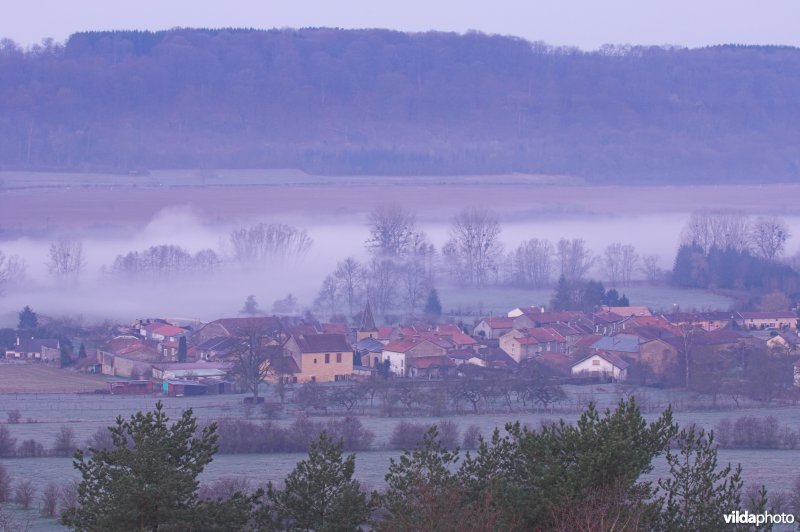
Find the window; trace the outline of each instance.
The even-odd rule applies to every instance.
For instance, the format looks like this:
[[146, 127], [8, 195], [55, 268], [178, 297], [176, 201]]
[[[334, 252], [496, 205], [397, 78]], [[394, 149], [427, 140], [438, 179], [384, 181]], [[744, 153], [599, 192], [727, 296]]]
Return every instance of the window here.
[[314, 358], [313, 362], [315, 363], [313, 364], [317, 364], [317, 358]]
[[342, 361], [342, 353], [336, 353], [336, 361], [337, 363], [341, 363]]
[[592, 365], [595, 366], [600, 365], [600, 360], [596, 359], [593, 359], [592, 361]]
[[323, 356], [325, 357], [325, 362], [326, 364], [330, 363], [330, 355], [331, 354], [327, 353]]

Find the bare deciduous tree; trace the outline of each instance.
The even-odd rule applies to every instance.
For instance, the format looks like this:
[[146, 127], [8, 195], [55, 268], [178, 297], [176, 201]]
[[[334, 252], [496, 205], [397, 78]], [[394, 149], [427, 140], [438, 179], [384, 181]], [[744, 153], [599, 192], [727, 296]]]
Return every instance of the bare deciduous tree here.
[[450, 239], [445, 247], [448, 258], [460, 271], [458, 277], [460, 281], [468, 285], [483, 286], [488, 279], [491, 272], [496, 269], [502, 254], [502, 245], [499, 238], [502, 228], [496, 215], [490, 211], [482, 208], [471, 207], [463, 210], [454, 218], [450, 231]]
[[200, 251], [193, 255], [187, 250], [177, 245], [157, 245], [140, 252], [130, 252], [124, 255], [117, 256], [110, 269], [111, 274], [117, 277], [135, 279], [145, 276], [150, 279], [154, 276], [168, 278], [193, 272], [205, 274], [212, 273], [220, 263], [220, 259], [214, 251], [209, 249]]
[[424, 266], [421, 262], [414, 260], [409, 260], [399, 268], [402, 290], [402, 299], [405, 307], [412, 315], [421, 306], [430, 288], [428, 282]]
[[243, 335], [238, 340], [238, 346], [231, 356], [233, 363], [232, 372], [244, 389], [252, 393], [253, 399], [257, 401], [259, 394], [259, 386], [266, 378], [274, 372], [274, 367], [283, 363], [282, 359], [278, 361], [273, 360], [276, 351], [282, 353], [282, 350], [269, 348], [267, 344], [268, 332], [260, 329], [256, 324], [245, 330]]
[[336, 278], [332, 274], [325, 277], [319, 293], [315, 301], [315, 307], [319, 308], [324, 313], [326, 313], [330, 316], [337, 314], [339, 309], [339, 297], [340, 293], [339, 284]]
[[68, 284], [76, 284], [81, 274], [86, 266], [86, 262], [81, 241], [63, 238], [52, 243], [49, 249], [49, 257], [47, 265], [49, 273], [55, 277], [58, 282]]
[[367, 297], [379, 313], [385, 316], [396, 305], [396, 300], [399, 281], [398, 276], [398, 268], [394, 261], [387, 259], [383, 259], [376, 257], [370, 262], [368, 275], [367, 290]]
[[2, 295], [7, 287], [20, 285], [24, 283], [27, 271], [27, 265], [23, 258], [17, 255], [7, 255], [0, 250], [0, 295]]
[[597, 259], [587, 247], [584, 239], [576, 239], [568, 240], [563, 238], [557, 243], [556, 250], [556, 255], [560, 273], [567, 281], [577, 281], [582, 279], [588, 272], [595, 263]]
[[645, 277], [650, 282], [660, 281], [663, 277], [664, 273], [658, 265], [659, 256], [655, 254], [642, 255], [642, 263], [641, 270]]
[[515, 282], [522, 286], [537, 288], [548, 286], [551, 281], [553, 270], [554, 245], [549, 241], [533, 238], [520, 244], [513, 256], [513, 269]]
[[742, 212], [730, 210], [713, 210], [693, 211], [682, 232], [682, 243], [687, 244], [695, 244], [699, 246], [707, 253], [711, 248], [743, 250], [749, 248], [749, 224], [746, 215]]
[[284, 224], [270, 224], [260, 223], [247, 227], [242, 227], [231, 232], [229, 239], [233, 259], [241, 265], [250, 267], [271, 264], [281, 264], [287, 261], [295, 261], [303, 258], [312, 245], [312, 241], [305, 230], [300, 230], [292, 226]]
[[334, 275], [339, 284], [342, 295], [346, 301], [349, 317], [353, 316], [360, 303], [360, 299], [364, 286], [366, 272], [361, 264], [352, 257], [348, 257], [338, 263]]
[[367, 248], [378, 255], [389, 257], [402, 257], [410, 251], [417, 232], [416, 227], [416, 217], [414, 213], [396, 204], [382, 205], [374, 209], [369, 215], [368, 220], [370, 231], [370, 236], [366, 243]]
[[614, 285], [629, 286], [633, 273], [637, 266], [639, 259], [634, 247], [629, 244], [613, 243], [606, 247], [602, 262], [609, 281]]
[[790, 234], [785, 222], [781, 218], [774, 216], [761, 216], [755, 220], [751, 228], [750, 235], [753, 248], [758, 255], [768, 260], [772, 260], [781, 255], [784, 249], [785, 244]]

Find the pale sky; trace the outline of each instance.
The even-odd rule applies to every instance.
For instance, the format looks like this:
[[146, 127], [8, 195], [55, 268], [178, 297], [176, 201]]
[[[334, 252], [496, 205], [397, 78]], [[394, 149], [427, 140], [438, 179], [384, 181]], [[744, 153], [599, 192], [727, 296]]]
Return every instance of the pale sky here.
[[249, 27], [260, 28], [320, 26], [350, 28], [386, 28], [407, 31], [437, 30], [462, 32], [471, 30], [517, 36], [533, 41], [543, 41], [555, 45], [573, 45], [585, 49], [595, 49], [604, 44], [672, 44], [692, 47], [727, 43], [800, 45], [800, 0], [488, 0], [233, 0], [219, 1], [195, 0], [0, 0], [0, 37], [9, 38], [25, 46], [37, 43], [49, 36], [61, 42], [76, 31], [125, 29], [156, 30], [177, 27]]

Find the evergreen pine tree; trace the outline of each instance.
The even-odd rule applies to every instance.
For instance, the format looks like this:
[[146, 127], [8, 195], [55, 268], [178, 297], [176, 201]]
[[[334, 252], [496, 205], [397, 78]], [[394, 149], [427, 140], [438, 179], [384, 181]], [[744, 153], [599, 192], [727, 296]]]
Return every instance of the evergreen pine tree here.
[[741, 509], [741, 490], [743, 484], [740, 465], [733, 469], [730, 464], [718, 469], [717, 452], [713, 432], [706, 433], [693, 425], [681, 431], [676, 438], [677, 452], [668, 451], [666, 457], [670, 472], [669, 476], [658, 481], [661, 494], [658, 500], [661, 511], [659, 517], [662, 530], [692, 530], [717, 531], [729, 530], [730, 526], [725, 524], [724, 514]]
[[83, 359], [87, 357], [87, 355], [84, 343], [83, 342], [80, 344], [78, 356], [79, 359]]
[[29, 333], [38, 327], [38, 317], [36, 313], [30, 307], [26, 305], [23, 310], [19, 313], [18, 318], [19, 316], [18, 330], [21, 332], [25, 332]]
[[283, 489], [277, 489], [270, 483], [267, 490], [267, 503], [258, 514], [262, 527], [271, 530], [319, 530], [355, 531], [368, 520], [370, 509], [365, 492], [361, 488], [360, 483], [352, 478], [355, 470], [355, 455], [342, 456], [343, 442], [334, 443], [326, 432], [322, 432], [318, 441], [311, 444], [307, 459], [299, 462], [293, 471], [287, 475]]
[[574, 302], [572, 299], [572, 288], [570, 284], [563, 275], [559, 279], [557, 285], [556, 290], [551, 301], [551, 306], [553, 310], [574, 310]]
[[437, 320], [441, 316], [442, 312], [442, 307], [439, 298], [437, 290], [434, 288], [432, 288], [429, 293], [426, 304], [424, 309], [424, 313], [426, 317], [433, 320]]
[[248, 497], [238, 493], [226, 501], [199, 501], [197, 497], [198, 478], [217, 450], [216, 424], [199, 429], [191, 409], [184, 411], [180, 419], [171, 424], [159, 400], [154, 411], [132, 415], [128, 421], [118, 416], [115, 426], [110, 427], [112, 446], [107, 449], [89, 449], [89, 457], [80, 449], [76, 451], [74, 465], [83, 478], [78, 487], [78, 505], [62, 514], [62, 523], [75, 530], [221, 530], [244, 525], [250, 517], [251, 508], [261, 493]]
[[177, 361], [183, 363], [181, 362], [186, 362], [187, 356], [187, 351], [188, 351], [186, 338], [182, 335], [179, 339], [179, 342], [177, 354]]

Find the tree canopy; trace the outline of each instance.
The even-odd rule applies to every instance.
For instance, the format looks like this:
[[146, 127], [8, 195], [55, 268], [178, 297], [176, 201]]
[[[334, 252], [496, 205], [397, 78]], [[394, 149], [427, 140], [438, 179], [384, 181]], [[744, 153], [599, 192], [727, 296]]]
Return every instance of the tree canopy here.
[[800, 90], [800, 50], [791, 47], [730, 45], [701, 48], [610, 46], [588, 52], [495, 35], [309, 28], [300, 30], [182, 29], [155, 32], [113, 31], [75, 33], [63, 45], [50, 41], [26, 50], [5, 39], [0, 47], [0, 166], [10, 168], [45, 168], [136, 171], [151, 168], [300, 168], [309, 172], [335, 174], [490, 174], [518, 172], [580, 176], [596, 182], [672, 182], [788, 181], [800, 177], [795, 148], [800, 140], [800, 101], [790, 96]]

